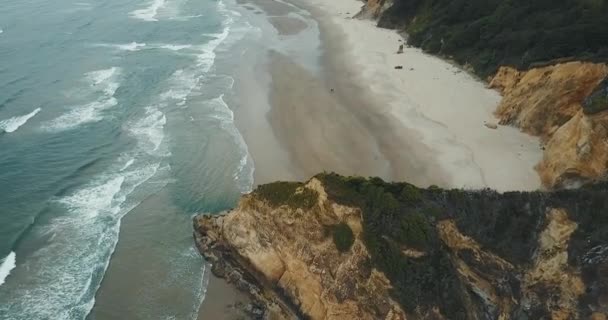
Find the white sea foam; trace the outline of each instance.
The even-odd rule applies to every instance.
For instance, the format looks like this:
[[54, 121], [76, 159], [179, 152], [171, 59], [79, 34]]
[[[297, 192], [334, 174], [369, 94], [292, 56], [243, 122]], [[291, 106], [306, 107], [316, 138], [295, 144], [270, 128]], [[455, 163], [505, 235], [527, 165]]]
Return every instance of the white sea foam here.
[[168, 81], [170, 89], [160, 94], [160, 98], [162, 102], [167, 102], [172, 100], [176, 100], [178, 104], [181, 103], [185, 103], [186, 99], [194, 89], [198, 87], [200, 80], [201, 75], [195, 71], [191, 70], [185, 70], [181, 69], [174, 72]]
[[132, 158], [128, 160], [125, 164], [119, 171], [121, 171], [121, 172], [127, 169], [128, 168], [134, 163], [135, 159]]
[[128, 51], [133, 52], [138, 51], [146, 47], [146, 43], [130, 42], [132, 43], [120, 44], [114, 44], [106, 43], [96, 44], [92, 46], [99, 47], [103, 47], [110, 48], [121, 51]]
[[5, 283], [6, 279], [9, 275], [12, 269], [13, 270], [16, 266], [16, 256], [15, 252], [10, 252], [2, 261], [0, 264], [0, 286]]
[[60, 131], [72, 129], [84, 124], [101, 121], [103, 118], [102, 112], [118, 104], [117, 100], [113, 97], [108, 98], [107, 100], [95, 101], [85, 105], [74, 108], [70, 111], [52, 120], [43, 126], [44, 129], [51, 131]]
[[85, 78], [88, 83], [93, 90], [98, 91], [102, 91], [105, 95], [109, 96], [113, 96], [116, 91], [120, 85], [117, 79], [122, 71], [122, 69], [117, 67], [111, 67], [111, 68], [89, 72], [85, 74]]
[[185, 45], [167, 44], [159, 44], [155, 46], [158, 48], [165, 49], [173, 51], [178, 51], [186, 49], [192, 48], [192, 45]]
[[74, 107], [66, 113], [54, 119], [43, 125], [43, 129], [51, 131], [60, 131], [72, 129], [84, 124], [96, 122], [103, 120], [103, 111], [116, 106], [118, 102], [114, 95], [116, 91], [120, 86], [118, 79], [121, 73], [121, 69], [117, 67], [111, 67], [111, 68], [89, 72], [84, 74], [84, 82], [88, 84], [88, 87], [84, 89], [86, 99], [95, 99], [90, 102]]
[[142, 20], [147, 21], [158, 21], [157, 17], [159, 10], [166, 6], [166, 0], [153, 0], [146, 8], [135, 10], [130, 13], [131, 17]]
[[137, 51], [146, 46], [146, 45], [147, 44], [143, 43], [132, 42], [128, 44], [121, 44], [115, 45], [116, 48], [120, 50], [127, 51]]
[[173, 73], [169, 80], [169, 89], [161, 94], [160, 98], [162, 102], [174, 102], [178, 105], [184, 105], [189, 95], [200, 87], [200, 83], [203, 76], [209, 72], [214, 63], [216, 56], [215, 51], [220, 44], [229, 36], [230, 30], [230, 25], [227, 21], [221, 33], [207, 35], [214, 38], [203, 46], [173, 47], [171, 49], [180, 49], [191, 48], [197, 51], [196, 56], [196, 67], [191, 69], [179, 69]]
[[233, 172], [233, 177], [238, 183], [239, 190], [243, 193], [248, 193], [252, 191], [253, 184], [254, 166], [253, 161], [248, 151], [248, 147], [234, 123], [234, 115], [232, 111], [223, 99], [223, 94], [218, 97], [210, 100], [205, 105], [210, 108], [206, 116], [217, 121], [221, 128], [227, 132], [232, 136], [234, 143], [238, 146], [239, 156], [239, 163]]
[[183, 15], [177, 16], [170, 18], [170, 20], [183, 21], [187, 21], [191, 19], [203, 17], [205, 15], [199, 14], [197, 15]]
[[72, 214], [76, 214], [81, 218], [94, 218], [102, 214], [116, 214], [119, 208], [112, 205], [115, 196], [118, 194], [125, 179], [123, 176], [117, 176], [102, 184], [97, 185], [82, 189], [71, 195], [60, 200], [60, 202], [64, 204]]
[[30, 119], [36, 115], [37, 113], [41, 111], [41, 108], [38, 108], [28, 114], [21, 116], [14, 117], [9, 119], [0, 121], [0, 131], [5, 131], [3, 132], [10, 133], [16, 131], [17, 129], [23, 125]]
[[164, 114], [155, 107], [147, 107], [145, 116], [134, 123], [130, 125], [130, 132], [134, 135], [142, 149], [149, 153], [153, 153], [159, 150], [159, 148], [164, 138], [164, 126], [166, 123], [166, 118]]
[[216, 56], [215, 51], [220, 44], [229, 36], [230, 32], [230, 26], [231, 22], [227, 20], [225, 27], [221, 33], [211, 34], [207, 35], [214, 38], [199, 48], [200, 52], [197, 56], [197, 67], [202, 68], [203, 72], [208, 72], [213, 64]]

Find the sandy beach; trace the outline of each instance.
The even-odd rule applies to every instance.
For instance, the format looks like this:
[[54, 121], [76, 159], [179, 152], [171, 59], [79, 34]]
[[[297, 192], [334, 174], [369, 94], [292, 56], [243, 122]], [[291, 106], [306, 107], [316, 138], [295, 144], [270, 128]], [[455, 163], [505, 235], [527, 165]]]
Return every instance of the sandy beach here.
[[[346, 0], [326, 1], [308, 0], [302, 1], [319, 10], [315, 12], [322, 23], [323, 35], [331, 37], [331, 33], [342, 33], [346, 49], [341, 53], [353, 64], [349, 67], [357, 70], [348, 79], [367, 86], [378, 102], [377, 108], [382, 108], [402, 126], [417, 133], [417, 140], [432, 150], [435, 160], [446, 176], [448, 187], [476, 188], [489, 187], [500, 191], [537, 189], [540, 185], [539, 177], [532, 167], [540, 160], [542, 152], [537, 139], [520, 132], [514, 128], [501, 126], [496, 130], [485, 128], [484, 123], [497, 123], [493, 113], [501, 97], [497, 92], [486, 88], [484, 83], [446, 61], [426, 54], [415, 48], [405, 48], [404, 54], [396, 54], [402, 38], [396, 31], [377, 28], [374, 21], [350, 18], [360, 10], [361, 2]], [[404, 69], [393, 69], [401, 65]]]
[[[501, 98], [497, 92], [486, 88], [484, 83], [446, 61], [426, 54], [415, 48], [406, 48], [403, 54], [396, 53], [403, 39], [396, 31], [377, 28], [374, 21], [351, 18], [360, 10], [361, 2], [350, 0], [327, 1], [315, 0], [296, 0], [291, 4], [267, 0], [241, 0], [243, 4], [263, 10], [281, 45], [261, 45], [257, 50], [264, 53], [253, 66], [253, 75], [244, 72], [240, 80], [241, 98], [248, 104], [236, 111], [236, 121], [250, 149], [256, 168], [256, 184], [281, 179], [305, 179], [324, 170], [349, 175], [378, 176], [388, 180], [408, 181], [421, 186], [436, 185], [447, 187], [478, 188], [490, 187], [500, 191], [537, 189], [540, 185], [534, 166], [542, 157], [538, 140], [509, 127], [488, 128], [483, 124], [498, 122], [492, 114]], [[302, 56], [311, 56], [319, 52], [320, 72], [308, 66]], [[311, 43], [304, 33], [314, 28], [319, 34], [319, 44]], [[268, 86], [260, 90], [260, 81]], [[250, 83], [252, 79], [259, 81], [255, 86]], [[302, 9], [312, 14], [306, 17]]]

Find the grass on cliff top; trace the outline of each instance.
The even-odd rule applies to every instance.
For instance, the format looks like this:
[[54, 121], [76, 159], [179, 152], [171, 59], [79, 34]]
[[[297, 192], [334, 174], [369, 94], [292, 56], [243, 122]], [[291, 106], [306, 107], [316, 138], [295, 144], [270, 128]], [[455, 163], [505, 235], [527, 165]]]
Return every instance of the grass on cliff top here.
[[283, 205], [287, 205], [292, 208], [297, 209], [297, 208], [308, 209], [312, 208], [318, 202], [318, 193], [314, 190], [304, 188], [304, 184], [299, 182], [276, 182], [258, 186], [252, 193], [266, 200], [271, 205], [275, 207]]

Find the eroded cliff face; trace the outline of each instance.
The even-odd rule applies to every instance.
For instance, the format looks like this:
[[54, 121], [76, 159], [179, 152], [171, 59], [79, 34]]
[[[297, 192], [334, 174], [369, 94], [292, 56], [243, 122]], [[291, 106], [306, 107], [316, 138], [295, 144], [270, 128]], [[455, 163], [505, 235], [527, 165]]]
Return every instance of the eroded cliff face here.
[[[213, 271], [252, 295], [266, 310], [261, 319], [488, 319], [605, 319], [608, 314], [608, 212], [607, 185], [574, 191], [499, 194], [491, 191], [467, 192], [457, 190], [419, 189], [409, 185], [323, 174], [298, 187], [291, 195], [280, 197], [278, 187], [264, 194], [259, 192], [244, 196], [236, 209], [222, 215], [201, 215], [194, 220], [196, 242], [201, 252], [213, 265]], [[334, 230], [337, 225], [346, 225], [352, 235], [345, 248]]]
[[368, 0], [362, 8], [362, 10], [355, 16], [361, 18], [369, 18], [376, 19], [380, 17], [384, 11], [385, 11], [393, 5], [393, 0]]
[[[242, 279], [252, 279], [259, 287], [244, 286], [257, 300], [272, 306], [266, 317], [291, 318], [332, 319], [383, 319], [392, 320], [405, 319], [405, 314], [389, 295], [390, 283], [384, 274], [371, 266], [369, 253], [361, 240], [361, 213], [358, 209], [339, 205], [329, 201], [319, 180], [313, 179], [304, 186], [318, 195], [318, 202], [308, 209], [295, 208], [285, 205], [274, 207], [255, 195], [244, 196], [236, 209], [223, 216], [199, 216], [195, 221], [197, 243], [204, 256], [214, 263], [213, 271], [221, 275], [228, 273], [241, 274], [235, 282], [248, 282]], [[344, 222], [353, 231], [354, 239], [349, 251], [341, 253], [335, 246], [330, 231], [331, 227]], [[219, 258], [233, 263], [228, 267]]]
[[593, 93], [604, 90], [602, 81], [608, 76], [608, 66], [604, 64], [571, 62], [523, 71], [518, 71], [509, 67], [502, 67], [491, 81], [489, 87], [501, 90], [503, 98], [496, 111], [496, 115], [500, 120], [501, 124], [518, 126], [523, 131], [540, 137], [545, 149], [544, 156], [537, 168], [544, 185], [549, 188], [577, 187], [584, 183], [602, 178], [608, 173], [608, 100], [597, 99], [592, 106], [585, 108], [586, 99]]

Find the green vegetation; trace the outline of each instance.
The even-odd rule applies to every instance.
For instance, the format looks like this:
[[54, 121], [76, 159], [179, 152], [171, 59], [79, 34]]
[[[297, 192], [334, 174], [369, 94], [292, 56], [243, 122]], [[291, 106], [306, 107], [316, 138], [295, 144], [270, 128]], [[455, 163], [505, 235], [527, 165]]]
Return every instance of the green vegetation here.
[[350, 227], [345, 223], [340, 223], [329, 227], [334, 243], [336, 247], [340, 252], [344, 252], [349, 251], [354, 241], [354, 236], [352, 231]]
[[[577, 222], [578, 227], [569, 244], [569, 262], [573, 267], [580, 268], [581, 258], [606, 244], [608, 236], [608, 183], [587, 187], [581, 190], [568, 190], [551, 193], [539, 192], [512, 192], [501, 194], [487, 189], [478, 191], [446, 190], [436, 187], [423, 189], [404, 183], [387, 183], [378, 178], [345, 177], [325, 173], [317, 176], [323, 183], [330, 199], [338, 203], [361, 208], [363, 217], [363, 240], [372, 257], [373, 266], [385, 273], [393, 285], [392, 296], [408, 311], [421, 310], [438, 307], [452, 319], [468, 319], [465, 307], [468, 303], [462, 293], [463, 287], [452, 263], [450, 254], [437, 234], [436, 223], [443, 219], [453, 219], [461, 232], [474, 239], [484, 248], [523, 268], [532, 264], [532, 258], [538, 245], [538, 235], [546, 223], [545, 216], [548, 208], [563, 208], [568, 212], [569, 218]], [[520, 281], [514, 273], [504, 283], [504, 289], [519, 293]], [[531, 319], [539, 319], [544, 312], [541, 307], [534, 307], [524, 313]], [[599, 265], [587, 266], [589, 281], [599, 282], [594, 277]], [[420, 257], [411, 257], [403, 253], [408, 249], [415, 249], [425, 253]], [[465, 260], [470, 258], [464, 250], [459, 257]], [[591, 292], [581, 299], [592, 299], [595, 293]], [[479, 264], [472, 260], [467, 262], [474, 266]], [[608, 284], [602, 290], [608, 291]]]
[[413, 204], [421, 200], [422, 196], [420, 191], [415, 186], [407, 184], [408, 185], [404, 186], [400, 194], [399, 199], [404, 202], [412, 203]]
[[431, 226], [436, 217], [424, 215], [426, 205], [423, 190], [406, 183], [387, 183], [378, 178], [344, 177], [331, 173], [317, 176], [324, 184], [328, 193], [333, 200], [344, 205], [357, 206], [362, 209], [364, 227], [363, 240], [370, 253], [375, 264], [388, 275], [394, 286], [394, 293], [398, 301], [408, 308], [413, 308], [427, 300], [442, 296], [445, 286], [456, 277], [444, 282], [436, 281], [451, 273], [448, 257], [435, 256], [432, 254], [425, 258], [410, 258], [402, 253], [406, 249], [429, 250], [437, 244], [437, 238]]
[[318, 198], [318, 193], [315, 191], [304, 187], [303, 183], [295, 182], [275, 182], [270, 184], [260, 185], [253, 193], [268, 201], [273, 206], [287, 205], [293, 208], [311, 209], [317, 202]]
[[461, 64], [470, 63], [474, 68], [476, 73], [484, 77], [494, 73], [500, 65], [508, 65], [523, 68], [561, 58], [572, 58], [580, 60], [608, 61], [608, 1], [604, 0], [395, 0], [395, 4], [383, 14], [379, 22], [380, 27], [404, 29], [409, 35], [409, 42], [431, 53], [452, 57]]
[[583, 109], [585, 113], [590, 115], [598, 113], [603, 111], [608, 110], [608, 79], [603, 81], [593, 93], [584, 101], [583, 105]]

